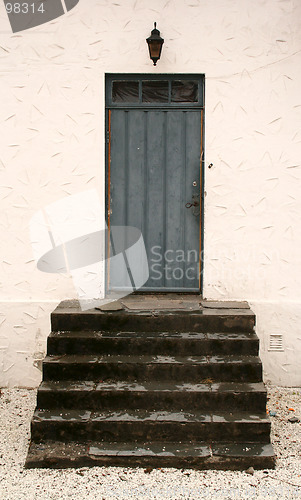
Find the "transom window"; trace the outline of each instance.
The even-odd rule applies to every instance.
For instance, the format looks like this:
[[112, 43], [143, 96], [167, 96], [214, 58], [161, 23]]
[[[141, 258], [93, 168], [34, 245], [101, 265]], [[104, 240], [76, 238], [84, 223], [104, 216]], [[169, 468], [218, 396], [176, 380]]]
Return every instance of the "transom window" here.
[[176, 107], [185, 105], [202, 107], [203, 103], [203, 85], [204, 79], [203, 75], [131, 75], [127, 80], [126, 75], [118, 76], [111, 75], [107, 81], [107, 103], [113, 105], [119, 106], [152, 105], [171, 105]]

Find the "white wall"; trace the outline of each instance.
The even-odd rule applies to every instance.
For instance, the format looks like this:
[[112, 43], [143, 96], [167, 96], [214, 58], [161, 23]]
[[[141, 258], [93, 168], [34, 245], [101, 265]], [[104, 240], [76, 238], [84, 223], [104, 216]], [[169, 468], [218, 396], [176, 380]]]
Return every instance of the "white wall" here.
[[[50, 327], [49, 314], [60, 300], [76, 297], [72, 279], [67, 275], [43, 274], [36, 269], [30, 241], [29, 222], [36, 210], [67, 196], [95, 187], [104, 207], [104, 74], [111, 72], [206, 73], [205, 212], [205, 259], [204, 296], [210, 299], [248, 299], [256, 313], [266, 380], [285, 385], [301, 385], [301, 333], [299, 327], [301, 320], [300, 266], [301, 228], [301, 145], [301, 3], [297, 0], [142, 0], [80, 0], [79, 4], [68, 14], [48, 24], [12, 35], [2, 1], [0, 5], [0, 124], [1, 269], [0, 288], [0, 385], [36, 386], [42, 378], [38, 362], [43, 356]], [[162, 57], [156, 68], [149, 62], [146, 41], [155, 20], [165, 40]], [[284, 352], [268, 352], [270, 333], [283, 334]], [[214, 166], [209, 170], [206, 166], [212, 162]]]

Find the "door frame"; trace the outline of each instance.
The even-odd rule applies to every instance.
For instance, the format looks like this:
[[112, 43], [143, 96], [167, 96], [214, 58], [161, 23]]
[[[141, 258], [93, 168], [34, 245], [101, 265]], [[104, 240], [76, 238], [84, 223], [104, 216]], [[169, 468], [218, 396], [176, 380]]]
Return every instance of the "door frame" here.
[[[201, 73], [161, 73], [157, 74], [149, 73], [106, 73], [105, 76], [105, 220], [108, 231], [106, 231], [105, 252], [105, 294], [108, 290], [109, 274], [110, 223], [111, 208], [110, 199], [110, 181], [111, 177], [110, 173], [111, 151], [111, 113], [112, 109], [144, 109], [164, 109], [164, 105], [161, 103], [156, 105], [147, 103], [143, 105], [126, 103], [124, 106], [116, 105], [112, 102], [112, 81], [129, 81], [145, 79], [148, 80], [164, 80], [164, 77], [170, 81], [172, 78], [180, 80], [192, 80], [197, 79], [199, 83], [199, 94], [201, 102], [187, 106], [180, 106], [169, 102], [165, 107], [165, 109], [195, 109], [199, 109], [201, 116], [200, 158], [200, 184], [199, 188], [200, 204], [199, 227], [199, 292], [201, 296], [203, 291], [204, 255], [204, 173], [205, 173], [204, 164], [205, 116], [205, 75]], [[153, 293], [173, 293], [159, 290]], [[150, 293], [139, 289], [136, 293]], [[185, 293], [196, 293], [194, 292], [182, 292]]]

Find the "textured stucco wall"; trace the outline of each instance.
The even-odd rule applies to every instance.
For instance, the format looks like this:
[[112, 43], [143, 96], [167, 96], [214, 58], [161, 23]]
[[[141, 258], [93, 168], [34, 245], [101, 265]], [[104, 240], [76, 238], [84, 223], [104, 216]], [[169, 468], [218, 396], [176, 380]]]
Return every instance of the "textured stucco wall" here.
[[[0, 5], [0, 77], [1, 101], [0, 112], [1, 134], [0, 164], [1, 230], [0, 323], [0, 385], [36, 386], [40, 380], [39, 361], [43, 355], [49, 330], [49, 313], [60, 300], [76, 297], [72, 279], [67, 275], [43, 274], [36, 269], [30, 242], [29, 221], [35, 212], [64, 197], [95, 187], [104, 207], [104, 74], [111, 72], [206, 73], [205, 166], [213, 162], [213, 168], [205, 170], [205, 257], [204, 296], [208, 298], [249, 300], [256, 313], [266, 380], [286, 385], [300, 385], [301, 321], [300, 267], [301, 227], [301, 131], [301, 4], [299, 0], [144, 0], [80, 0], [79, 4], [68, 14], [48, 24], [12, 35], [2, 1]], [[149, 62], [145, 40], [155, 20], [165, 40], [162, 57], [155, 69]], [[283, 334], [284, 352], [269, 352], [269, 334]]]

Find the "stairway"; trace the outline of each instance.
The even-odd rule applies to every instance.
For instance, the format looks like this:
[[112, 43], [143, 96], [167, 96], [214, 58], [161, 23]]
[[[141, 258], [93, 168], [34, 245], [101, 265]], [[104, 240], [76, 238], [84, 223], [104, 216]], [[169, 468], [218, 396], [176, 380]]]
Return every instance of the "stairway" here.
[[170, 467], [204, 469], [219, 469], [274, 468], [275, 458], [270, 442], [270, 423], [266, 413], [266, 390], [262, 380], [262, 366], [258, 355], [259, 341], [254, 331], [255, 316], [248, 307], [234, 309], [228, 308], [199, 307], [199, 301], [185, 309], [162, 310], [132, 309], [125, 306], [122, 310], [107, 312], [97, 310], [81, 311], [76, 301], [64, 301], [51, 315], [52, 331], [48, 339], [48, 352], [43, 364], [43, 380], [38, 390], [37, 405], [31, 424], [31, 442], [26, 463], [27, 468], [39, 467], [126, 466]]

